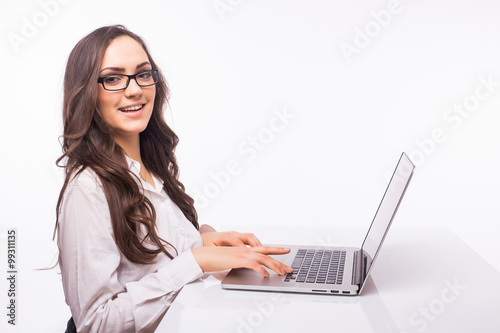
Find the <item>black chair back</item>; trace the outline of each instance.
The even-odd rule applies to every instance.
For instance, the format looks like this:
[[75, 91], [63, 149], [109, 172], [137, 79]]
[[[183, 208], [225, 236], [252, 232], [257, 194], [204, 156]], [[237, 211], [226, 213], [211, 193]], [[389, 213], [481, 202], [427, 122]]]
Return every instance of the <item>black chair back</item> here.
[[65, 333], [77, 333], [75, 324], [73, 318], [71, 317], [67, 324], [67, 327]]

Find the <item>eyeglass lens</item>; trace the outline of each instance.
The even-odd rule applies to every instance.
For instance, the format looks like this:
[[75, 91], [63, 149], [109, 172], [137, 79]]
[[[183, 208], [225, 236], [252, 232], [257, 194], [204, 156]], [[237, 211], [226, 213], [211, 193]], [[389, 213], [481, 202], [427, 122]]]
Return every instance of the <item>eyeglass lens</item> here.
[[[114, 74], [103, 77], [102, 82], [105, 89], [109, 89], [116, 90], [124, 89], [128, 86], [130, 78], [129, 76], [121, 74]], [[136, 81], [139, 86], [148, 86], [152, 85], [156, 83], [158, 79], [158, 73], [152, 70], [148, 70], [137, 74], [133, 77]]]

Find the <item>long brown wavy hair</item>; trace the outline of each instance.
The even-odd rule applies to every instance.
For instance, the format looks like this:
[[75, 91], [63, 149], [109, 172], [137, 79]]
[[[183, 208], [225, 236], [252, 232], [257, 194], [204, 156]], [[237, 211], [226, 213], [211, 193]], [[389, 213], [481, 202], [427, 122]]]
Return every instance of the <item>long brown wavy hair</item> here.
[[[57, 159], [56, 164], [65, 168], [65, 180], [59, 196], [56, 211], [56, 222], [54, 237], [58, 228], [61, 208], [65, 191], [72, 178], [88, 168], [94, 171], [99, 178], [108, 203], [115, 242], [123, 254], [132, 262], [143, 264], [153, 263], [157, 255], [162, 252], [171, 258], [174, 257], [167, 251], [166, 246], [176, 250], [173, 246], [157, 234], [155, 225], [156, 213], [153, 205], [143, 193], [135, 175], [129, 170], [123, 149], [114, 141], [111, 128], [104, 119], [98, 107], [98, 77], [104, 54], [111, 41], [120, 36], [129, 36], [138, 42], [146, 52], [153, 69], [158, 69], [142, 39], [121, 25], [114, 25], [97, 29], [79, 41], [70, 54], [67, 62], [64, 79], [63, 120], [63, 155]], [[157, 85], [152, 115], [147, 127], [140, 135], [140, 148], [142, 161], [146, 168], [164, 182], [164, 190], [192, 224], [198, 229], [199, 225], [193, 199], [186, 194], [184, 186], [178, 179], [179, 171], [174, 152], [179, 138], [166, 123], [163, 114], [164, 107], [168, 101], [169, 91], [164, 77], [161, 73]]]

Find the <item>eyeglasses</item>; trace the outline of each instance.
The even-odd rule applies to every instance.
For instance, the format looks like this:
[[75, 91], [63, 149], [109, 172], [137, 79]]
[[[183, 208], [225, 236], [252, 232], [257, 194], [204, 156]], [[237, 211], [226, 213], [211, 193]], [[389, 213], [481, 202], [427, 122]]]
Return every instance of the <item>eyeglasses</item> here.
[[116, 91], [123, 90], [127, 88], [129, 84], [131, 79], [134, 79], [139, 87], [145, 87], [154, 85], [158, 82], [159, 78], [159, 74], [158, 70], [147, 70], [141, 72], [134, 75], [116, 74], [107, 75], [102, 77], [99, 77], [97, 82], [102, 84], [104, 89], [110, 91]]

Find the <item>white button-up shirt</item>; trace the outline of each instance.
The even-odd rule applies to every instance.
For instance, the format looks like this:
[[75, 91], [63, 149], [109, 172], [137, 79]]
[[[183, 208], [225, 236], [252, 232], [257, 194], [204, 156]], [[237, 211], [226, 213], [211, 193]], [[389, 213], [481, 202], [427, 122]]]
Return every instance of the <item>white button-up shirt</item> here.
[[[114, 240], [109, 209], [101, 184], [96, 174], [88, 168], [70, 182], [65, 193], [60, 216], [57, 243], [60, 251], [59, 262], [66, 301], [70, 307], [78, 332], [153, 332], [181, 288], [186, 284], [201, 277], [203, 273], [192, 254], [191, 248], [203, 246], [203, 242], [199, 233], [178, 207], [163, 190], [163, 184], [153, 176], [156, 188], [141, 180], [145, 194], [155, 207], [157, 232], [160, 237], [175, 246], [179, 255], [169, 247], [166, 248], [174, 257], [173, 261], [163, 253], [158, 254], [155, 263], [147, 265], [132, 263], [121, 253]], [[130, 170], [139, 177], [140, 164], [127, 157]]]

